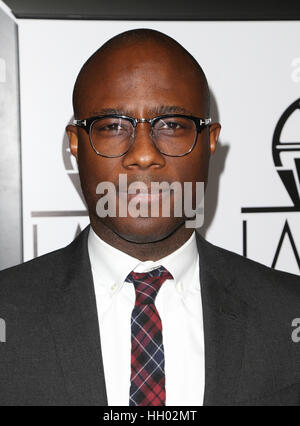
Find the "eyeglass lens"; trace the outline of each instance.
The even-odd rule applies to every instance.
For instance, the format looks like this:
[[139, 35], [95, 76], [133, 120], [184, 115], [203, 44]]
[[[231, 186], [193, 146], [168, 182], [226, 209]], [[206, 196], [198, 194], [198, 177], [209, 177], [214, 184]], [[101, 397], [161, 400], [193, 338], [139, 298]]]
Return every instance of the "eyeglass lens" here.
[[[134, 139], [135, 129], [130, 120], [124, 118], [107, 117], [96, 120], [92, 125], [90, 132], [91, 141], [96, 151], [100, 154], [108, 156], [119, 156], [123, 154], [128, 150]], [[153, 141], [160, 152], [169, 155], [181, 155], [189, 151], [195, 141], [197, 130], [194, 122], [190, 119], [182, 117], [167, 117], [156, 121], [153, 126], [151, 133]]]

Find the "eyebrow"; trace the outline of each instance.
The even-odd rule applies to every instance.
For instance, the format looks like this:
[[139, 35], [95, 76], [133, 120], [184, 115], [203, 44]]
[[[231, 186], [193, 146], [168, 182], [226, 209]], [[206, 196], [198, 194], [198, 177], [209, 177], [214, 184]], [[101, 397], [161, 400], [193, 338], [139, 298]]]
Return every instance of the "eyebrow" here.
[[[153, 115], [159, 115], [176, 113], [180, 114], [193, 115], [193, 113], [183, 107], [174, 105], [160, 105], [162, 106], [155, 107], [148, 109], [148, 114]], [[130, 116], [134, 116], [135, 114], [131, 111], [127, 109], [125, 109], [121, 107], [118, 107], [114, 108], [104, 108], [98, 111], [92, 111], [91, 114], [96, 116], [99, 115], [108, 115], [113, 114]]]

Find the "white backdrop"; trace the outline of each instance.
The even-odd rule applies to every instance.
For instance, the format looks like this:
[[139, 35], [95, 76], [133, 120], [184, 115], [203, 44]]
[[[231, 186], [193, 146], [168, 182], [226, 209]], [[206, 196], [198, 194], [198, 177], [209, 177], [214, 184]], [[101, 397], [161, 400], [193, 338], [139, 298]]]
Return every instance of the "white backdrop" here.
[[[159, 22], [19, 20], [23, 188], [24, 254], [25, 260], [63, 246], [72, 240], [78, 230], [88, 223], [83, 202], [74, 185], [77, 181], [76, 165], [71, 161], [64, 138], [64, 130], [72, 115], [71, 95], [76, 76], [85, 60], [102, 44], [117, 33], [133, 28], [146, 27], [160, 30], [175, 38], [194, 55], [205, 70], [213, 96], [213, 116], [221, 122], [222, 128], [219, 146], [211, 164], [210, 179], [206, 201], [206, 224], [200, 232], [211, 242], [243, 255], [243, 222], [247, 228], [247, 256], [271, 267], [277, 250], [276, 268], [300, 274], [300, 234], [299, 212], [288, 211], [259, 213], [241, 213], [241, 207], [287, 207], [293, 204], [275, 168], [272, 155], [272, 139], [277, 122], [287, 107], [300, 98], [300, 22]], [[300, 142], [300, 109], [292, 115], [284, 128], [283, 136], [285, 142]], [[300, 191], [300, 183], [294, 165], [294, 159], [300, 156], [300, 150], [289, 152], [283, 155], [285, 169], [294, 169], [294, 179]], [[281, 237], [283, 241], [278, 250]]]

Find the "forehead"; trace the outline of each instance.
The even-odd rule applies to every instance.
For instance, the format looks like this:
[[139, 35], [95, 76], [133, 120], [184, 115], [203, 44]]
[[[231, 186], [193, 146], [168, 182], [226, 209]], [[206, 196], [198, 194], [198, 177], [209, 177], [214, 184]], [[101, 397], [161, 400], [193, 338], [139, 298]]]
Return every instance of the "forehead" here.
[[149, 108], [156, 108], [162, 105], [176, 105], [199, 114], [203, 106], [203, 83], [199, 75], [188, 59], [178, 52], [155, 46], [149, 45], [148, 49], [134, 46], [124, 49], [118, 49], [100, 56], [92, 62], [82, 77], [80, 101], [80, 108], [83, 115], [105, 108], [114, 108], [121, 105], [128, 110], [145, 111]]

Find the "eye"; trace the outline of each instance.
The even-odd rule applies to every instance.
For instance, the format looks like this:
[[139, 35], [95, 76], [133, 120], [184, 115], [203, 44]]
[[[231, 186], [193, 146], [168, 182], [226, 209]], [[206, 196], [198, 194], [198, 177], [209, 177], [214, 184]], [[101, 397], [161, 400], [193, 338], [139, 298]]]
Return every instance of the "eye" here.
[[101, 130], [112, 131], [117, 131], [122, 130], [122, 126], [118, 123], [112, 123], [114, 124], [110, 124], [102, 127]]
[[103, 118], [94, 123], [93, 127], [93, 131], [98, 133], [105, 134], [114, 135], [123, 134], [124, 132], [128, 132], [130, 129], [130, 123], [124, 120], [118, 119], [107, 118]]
[[173, 132], [173, 133], [185, 130], [187, 126], [186, 125], [185, 121], [181, 119], [169, 118], [171, 119], [164, 119], [160, 120], [157, 124], [156, 129], [161, 132], [166, 132], [170, 133]]
[[167, 129], [176, 130], [182, 128], [181, 124], [177, 122], [173, 122], [169, 121], [170, 122], [164, 122], [164, 125], [162, 127], [163, 129]]

